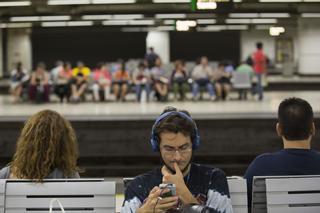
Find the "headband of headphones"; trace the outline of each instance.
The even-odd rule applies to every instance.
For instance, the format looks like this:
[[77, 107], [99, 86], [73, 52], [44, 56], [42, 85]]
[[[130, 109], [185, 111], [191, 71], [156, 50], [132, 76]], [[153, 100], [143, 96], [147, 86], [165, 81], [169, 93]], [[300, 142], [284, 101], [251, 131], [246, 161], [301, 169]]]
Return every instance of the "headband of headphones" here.
[[192, 118], [186, 114], [182, 112], [174, 111], [170, 111], [162, 114], [157, 118], [152, 128], [151, 137], [150, 144], [151, 142], [152, 149], [154, 152], [158, 152], [159, 150], [159, 144], [160, 142], [158, 137], [155, 132], [156, 128], [160, 122], [166, 118], [171, 116], [173, 115], [177, 115], [185, 119], [194, 124], [194, 134], [192, 139], [191, 137], [192, 142], [192, 146], [193, 150], [197, 149], [199, 147], [200, 143], [200, 138], [198, 130], [196, 125]]

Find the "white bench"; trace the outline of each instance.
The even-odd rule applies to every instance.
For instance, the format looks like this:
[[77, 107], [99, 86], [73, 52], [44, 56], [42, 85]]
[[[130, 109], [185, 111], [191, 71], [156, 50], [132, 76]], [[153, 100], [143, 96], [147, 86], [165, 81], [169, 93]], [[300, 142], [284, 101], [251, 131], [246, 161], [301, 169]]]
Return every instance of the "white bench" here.
[[320, 176], [310, 176], [308, 177], [296, 177], [278, 178], [266, 179], [266, 187], [267, 205], [267, 209], [268, 213], [320, 213]]
[[248, 209], [247, 190], [247, 185], [246, 180], [242, 178], [238, 178], [228, 177], [227, 182], [228, 180], [228, 184], [231, 201], [234, 213], [248, 213]]
[[[299, 184], [301, 183], [305, 180], [310, 180], [308, 179], [303, 179], [306, 178], [316, 178], [316, 179], [320, 178], [320, 176], [314, 175], [297, 175], [291, 176], [293, 175], [289, 176], [259, 176], [253, 177], [252, 187], [252, 191], [251, 212], [254, 213], [270, 213], [268, 212], [272, 210], [267, 206], [269, 205], [267, 199], [267, 190], [266, 181], [271, 182], [276, 179], [279, 179], [285, 182], [291, 179], [296, 180], [296, 178], [299, 178], [302, 182], [297, 182], [294, 184]], [[314, 185], [312, 188], [316, 189], [318, 186], [318, 191], [320, 190], [320, 188], [319, 190], [320, 185], [316, 186], [313, 184], [316, 184], [312, 182], [310, 186]], [[320, 204], [316, 212], [319, 213], [320, 211]], [[302, 210], [300, 210], [296, 212], [298, 212], [309, 213]], [[308, 188], [304, 188], [304, 193], [308, 191]], [[292, 191], [296, 188], [292, 187]], [[291, 210], [287, 212], [293, 212], [293, 210]], [[302, 188], [305, 185], [301, 185]], [[277, 212], [278, 213], [278, 211], [274, 211], [272, 212]], [[291, 188], [287, 188], [288, 190]], [[285, 204], [282, 205], [285, 206]], [[299, 197], [301, 196], [300, 194]], [[320, 203], [320, 198], [319, 201]], [[295, 205], [294, 203], [293, 206]]]
[[[228, 181], [229, 190], [230, 194], [231, 202], [233, 207], [234, 213], [247, 213], [248, 211], [247, 191], [247, 187], [246, 180], [242, 178], [228, 177], [227, 181]], [[126, 189], [126, 188], [130, 182], [131, 180], [132, 182], [133, 178], [124, 178], [123, 181], [124, 185], [124, 189]]]
[[251, 211], [251, 213], [267, 213], [266, 200], [266, 189], [265, 180], [269, 177], [263, 176], [256, 176], [258, 177], [253, 177], [252, 192]]
[[[115, 213], [115, 189], [116, 185], [115, 182], [107, 182], [102, 179], [49, 179], [41, 183], [36, 183], [29, 180], [0, 180], [0, 213], [48, 213], [50, 201], [54, 198], [58, 199], [62, 204], [66, 212], [78, 213], [82, 212], [91, 213]], [[56, 210], [60, 209], [59, 206], [56, 204], [52, 207]]]

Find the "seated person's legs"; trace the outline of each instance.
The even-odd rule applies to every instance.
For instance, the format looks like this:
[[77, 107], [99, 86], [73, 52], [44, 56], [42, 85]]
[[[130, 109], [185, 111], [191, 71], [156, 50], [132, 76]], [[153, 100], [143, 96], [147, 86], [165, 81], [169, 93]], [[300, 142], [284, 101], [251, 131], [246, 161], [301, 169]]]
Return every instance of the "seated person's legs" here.
[[200, 87], [198, 83], [195, 81], [192, 85], [192, 90], [193, 100], [196, 100], [199, 92], [199, 87]]
[[29, 88], [29, 100], [31, 101], [35, 101], [37, 92], [37, 86], [35, 85], [30, 85]]
[[109, 98], [110, 96], [110, 89], [111, 85], [109, 84], [107, 84], [102, 87], [102, 88], [104, 91], [104, 98], [106, 102]]
[[215, 83], [216, 94], [218, 99], [222, 98], [222, 85], [218, 82]]
[[136, 86], [135, 84], [135, 89], [137, 101], [140, 101], [142, 89], [143, 86], [141, 84], [137, 84]]
[[12, 86], [10, 90], [11, 90], [11, 94], [12, 94], [14, 99], [13, 102], [17, 102], [20, 98], [21, 97], [23, 88], [21, 84], [16, 84], [18, 85]]
[[99, 92], [100, 88], [98, 83], [94, 83], [92, 87], [92, 89], [94, 101], [99, 101], [100, 99]]
[[180, 88], [179, 83], [175, 82], [173, 84], [174, 100], [177, 100], [178, 99], [177, 95], [178, 97], [178, 93]]
[[228, 83], [226, 83], [222, 85], [223, 89], [223, 94], [222, 99], [225, 100], [226, 99], [228, 95], [231, 90], [231, 85]]
[[211, 82], [208, 82], [206, 86], [209, 94], [210, 95], [210, 99], [214, 99], [215, 97], [214, 87], [213, 86]]
[[164, 83], [159, 82], [161, 83], [158, 84], [158, 90], [160, 97], [160, 101], [167, 101], [168, 91], [168, 85]]
[[113, 90], [116, 100], [119, 100], [120, 98], [120, 87], [118, 83], [114, 83], [113, 86]]
[[120, 96], [121, 101], [125, 101], [125, 97], [127, 93], [128, 85], [125, 83], [123, 83], [121, 87], [121, 98]]
[[45, 102], [49, 102], [50, 92], [50, 86], [48, 85], [43, 85], [43, 101]]

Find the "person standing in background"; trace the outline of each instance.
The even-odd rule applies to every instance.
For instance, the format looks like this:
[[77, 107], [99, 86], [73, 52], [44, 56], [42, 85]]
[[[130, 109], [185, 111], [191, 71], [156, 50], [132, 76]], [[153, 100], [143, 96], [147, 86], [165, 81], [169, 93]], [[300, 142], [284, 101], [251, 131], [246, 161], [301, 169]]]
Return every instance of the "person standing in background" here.
[[154, 67], [156, 62], [156, 59], [159, 58], [159, 55], [154, 52], [154, 48], [152, 47], [150, 47], [148, 53], [147, 52], [145, 56], [145, 60], [146, 60], [148, 64], [148, 68], [150, 69]]
[[258, 99], [259, 101], [263, 100], [263, 88], [262, 81], [263, 76], [266, 72], [266, 65], [267, 59], [263, 51], [263, 43], [261, 42], [257, 42], [256, 45], [257, 51], [253, 53], [252, 57], [253, 63], [253, 69], [257, 78], [257, 81], [256, 86], [254, 89], [254, 94], [258, 93]]

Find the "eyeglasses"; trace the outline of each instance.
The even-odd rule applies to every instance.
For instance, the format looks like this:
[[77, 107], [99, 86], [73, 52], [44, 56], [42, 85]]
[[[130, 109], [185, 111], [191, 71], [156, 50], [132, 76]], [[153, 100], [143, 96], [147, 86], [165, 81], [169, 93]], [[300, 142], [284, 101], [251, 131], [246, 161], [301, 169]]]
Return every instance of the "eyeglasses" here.
[[177, 149], [172, 147], [169, 147], [165, 146], [161, 148], [163, 153], [168, 156], [172, 156], [172, 157], [177, 153], [175, 152], [179, 152], [180, 155], [185, 155], [191, 152], [192, 148], [190, 144], [187, 144], [182, 146]]

